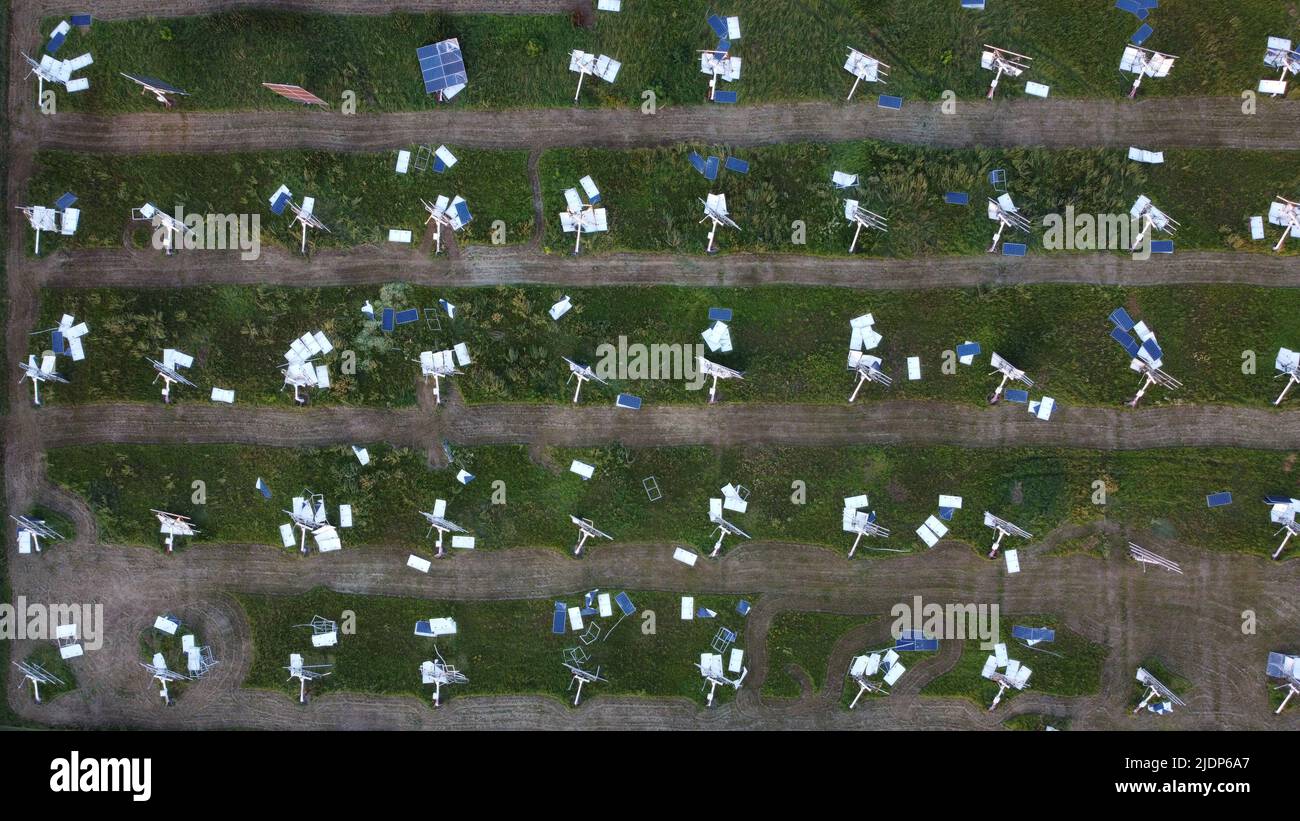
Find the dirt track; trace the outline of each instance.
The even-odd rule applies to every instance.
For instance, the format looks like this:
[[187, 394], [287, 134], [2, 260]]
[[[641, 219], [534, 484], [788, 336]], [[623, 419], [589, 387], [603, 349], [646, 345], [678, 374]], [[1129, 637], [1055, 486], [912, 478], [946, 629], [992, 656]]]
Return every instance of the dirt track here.
[[[199, 405], [32, 409], [27, 386], [10, 383], [5, 430], [5, 494], [10, 511], [41, 502], [74, 518], [79, 539], [36, 556], [10, 555], [13, 592], [41, 602], [104, 602], [108, 642], [78, 663], [79, 690], [39, 708], [20, 689], [6, 688], [10, 705], [30, 720], [64, 726], [339, 728], [991, 728], [1017, 712], [1068, 715], [1079, 728], [1146, 728], [1149, 718], [1130, 718], [1124, 709], [1135, 665], [1155, 654], [1196, 685], [1187, 708], [1161, 723], [1166, 727], [1298, 728], [1300, 712], [1272, 718], [1261, 673], [1266, 651], [1294, 642], [1300, 563], [1213, 554], [1131, 533], [1184, 565], [1186, 576], [1142, 572], [1125, 560], [1041, 555], [1071, 532], [1060, 531], [1023, 550], [1025, 570], [1015, 578], [956, 544], [886, 561], [849, 561], [828, 551], [794, 544], [750, 543], [691, 571], [670, 560], [671, 545], [613, 544], [580, 561], [543, 549], [456, 556], [426, 577], [404, 568], [404, 552], [380, 547], [301, 559], [262, 545], [204, 545], [167, 558], [154, 551], [99, 544], [93, 517], [79, 498], [47, 486], [40, 454], [45, 445], [98, 441], [170, 441], [189, 423], [213, 441], [252, 441], [288, 427], [310, 441], [375, 440], [427, 447], [442, 435], [461, 442], [528, 441], [570, 442], [579, 423], [600, 435], [629, 442], [962, 442], [1066, 444], [1103, 448], [1181, 444], [1256, 445], [1254, 432], [1266, 424], [1292, 448], [1300, 436], [1267, 410], [1177, 407], [1139, 411], [1062, 408], [1049, 424], [988, 409], [939, 404], [881, 403], [859, 407], [650, 408], [631, 416], [607, 408], [485, 407], [399, 412], [218, 409]], [[594, 586], [762, 593], [745, 635], [756, 679], [730, 704], [708, 713], [685, 701], [594, 697], [578, 711], [539, 697], [457, 699], [436, 714], [420, 699], [330, 695], [300, 708], [286, 692], [249, 691], [240, 686], [251, 660], [249, 628], [229, 591], [297, 592], [321, 583], [343, 591], [434, 597], [503, 598], [565, 593]], [[1295, 285], [1296, 265], [1288, 260], [1179, 255], [1178, 264], [1025, 260], [1014, 268], [989, 259], [909, 262], [731, 257], [705, 260], [621, 256], [599, 262], [546, 260], [528, 251], [484, 255], [472, 248], [454, 262], [393, 266], [383, 250], [319, 255], [310, 268], [275, 257], [246, 269], [208, 258], [164, 260], [119, 251], [28, 261], [24, 224], [9, 215], [7, 350], [25, 351], [41, 285], [194, 284], [207, 281], [371, 282], [451, 271], [470, 283], [500, 281], [760, 283], [789, 281], [853, 286], [950, 285], [1039, 277], [1038, 281], [1233, 281]], [[309, 139], [348, 141], [339, 148], [390, 148], [434, 126], [463, 144], [549, 146], [561, 124], [571, 138], [575, 117], [596, 127], [625, 130], [616, 145], [659, 142], [697, 126], [758, 142], [816, 137], [832, 130], [934, 144], [1004, 144], [1011, 138], [1044, 145], [1220, 145], [1291, 148], [1289, 117], [1240, 117], [1234, 101], [1052, 101], [1031, 106], [962, 104], [959, 117], [944, 120], [929, 106], [911, 102], [889, 120], [872, 108], [819, 105], [709, 112], [669, 109], [642, 125], [620, 112], [591, 111], [480, 115], [453, 111], [329, 122], [308, 129]], [[914, 698], [923, 683], [955, 660], [955, 644], [908, 674], [895, 695], [847, 713], [835, 706], [846, 661], [874, 628], [839, 643], [830, 661], [827, 692], [792, 703], [765, 704], [758, 695], [766, 660], [765, 627], [784, 608], [878, 614], [916, 593], [936, 602], [1001, 601], [1004, 613], [1057, 612], [1068, 627], [1111, 648], [1099, 696], [1060, 700], [1027, 691], [992, 715], [968, 701]], [[37, 145], [144, 150], [184, 131], [181, 147], [269, 146], [260, 120], [237, 117], [60, 118], [58, 135], [32, 112], [28, 84], [15, 81], [7, 89], [11, 122], [7, 198], [20, 202]], [[162, 709], [136, 664], [138, 631], [166, 609], [202, 614], [222, 666], [171, 709]], [[185, 2], [167, 6], [132, 0], [82, 6], [101, 17], [194, 13], [236, 7], [325, 8], [318, 2]], [[38, 18], [67, 9], [52, 0], [16, 0], [12, 13], [10, 75], [21, 77], [18, 47], [39, 42]], [[436, 5], [457, 10], [552, 11], [571, 3], [454, 0]], [[343, 0], [328, 7], [357, 13], [430, 8], [434, 3]], [[1239, 614], [1249, 608], [1262, 614], [1259, 635], [1242, 635]]]
[[573, 447], [615, 441], [634, 447], [689, 445], [733, 445], [958, 444], [970, 447], [1047, 446], [1110, 450], [1188, 446], [1243, 447], [1285, 450], [1300, 449], [1300, 426], [1292, 421], [1300, 412], [1217, 406], [1173, 406], [1135, 410], [1061, 407], [1047, 423], [1032, 417], [1019, 406], [984, 407], [923, 401], [879, 401], [849, 406], [730, 404], [707, 406], [647, 406], [637, 413], [610, 407], [555, 405], [446, 405], [436, 410], [394, 410], [343, 408], [293, 409], [222, 407], [199, 403], [174, 405], [115, 404], [43, 408], [38, 438], [44, 447], [107, 443], [237, 443], [276, 446], [289, 441], [305, 446], [384, 441], [398, 445], [436, 450], [443, 438], [465, 445], [528, 443]]
[[225, 284], [267, 284], [308, 287], [377, 284], [399, 280], [428, 285], [556, 284], [574, 287], [616, 284], [741, 287], [780, 284], [840, 287], [871, 290], [1055, 283], [1139, 286], [1182, 284], [1242, 284], [1276, 287], [1300, 287], [1300, 257], [1184, 251], [1172, 257], [1138, 261], [1110, 254], [1044, 254], [1010, 261], [997, 255], [908, 259], [846, 258], [788, 255], [723, 254], [716, 256], [617, 254], [549, 256], [539, 253], [535, 242], [524, 248], [471, 247], [450, 258], [386, 245], [314, 252], [308, 260], [284, 248], [263, 248], [259, 260], [240, 260], [237, 252], [212, 251], [183, 253], [168, 257], [157, 251], [109, 249], [54, 253], [24, 262], [24, 269], [41, 284], [51, 287], [182, 287]]
[[361, 152], [391, 150], [426, 141], [431, 133], [449, 144], [484, 148], [547, 148], [573, 146], [628, 148], [684, 142], [719, 142], [734, 146], [867, 138], [948, 148], [983, 146], [1100, 147], [1295, 149], [1294, 123], [1300, 115], [1300, 101], [1261, 101], [1257, 115], [1243, 115], [1236, 98], [1155, 98], [1141, 101], [1087, 99], [960, 101], [955, 114], [943, 115], [937, 103], [909, 101], [901, 112], [883, 112], [871, 105], [809, 102], [729, 107], [698, 105], [661, 108], [654, 116], [633, 109], [530, 109], [499, 111], [458, 110], [454, 106], [421, 112], [347, 115], [325, 111], [205, 112], [103, 116], [69, 113], [39, 121], [37, 134], [43, 147], [114, 153], [204, 153], [302, 148]]

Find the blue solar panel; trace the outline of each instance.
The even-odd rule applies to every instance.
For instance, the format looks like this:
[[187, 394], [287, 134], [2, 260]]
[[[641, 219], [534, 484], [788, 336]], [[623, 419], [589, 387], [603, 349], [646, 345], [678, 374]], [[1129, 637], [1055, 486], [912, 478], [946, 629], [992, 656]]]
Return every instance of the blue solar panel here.
[[1117, 341], [1126, 351], [1131, 356], [1136, 357], [1140, 349], [1140, 347], [1136, 340], [1129, 334], [1117, 328], [1111, 330], [1111, 337]]
[[716, 613], [702, 606], [696, 609], [696, 618], [703, 619], [707, 619], [716, 617]]
[[460, 48], [458, 42], [454, 38], [418, 48], [417, 55], [427, 94], [442, 91], [449, 87], [467, 83], [467, 76]]
[[960, 345], [956, 348], [956, 352], [959, 357], [978, 355], [981, 351], [981, 347], [978, 342], [973, 342]]
[[271, 490], [266, 482], [260, 478], [258, 478], [256, 484], [256, 488], [266, 499], [270, 499], [272, 496]]
[[63, 44], [65, 40], [65, 34], [61, 33], [52, 36], [44, 50], [51, 55], [56, 53]]
[[1025, 641], [1036, 641], [1049, 642], [1054, 641], [1055, 635], [1054, 629], [1043, 627], [1033, 627], [1017, 625], [1012, 628], [1012, 637]]
[[1162, 359], [1162, 351], [1159, 347], [1154, 338], [1150, 338], [1143, 342], [1141, 346], [1144, 351], [1153, 359], [1157, 360]]
[[748, 174], [750, 166], [749, 162], [735, 157], [728, 157], [725, 161], [725, 169], [743, 174]]
[[52, 350], [58, 353], [63, 353], [65, 350], [64, 338], [62, 332], [59, 330], [54, 330], [52, 338]]
[[290, 195], [285, 192], [281, 192], [271, 206], [272, 214], [282, 215], [290, 199]]
[[1029, 398], [1028, 391], [1020, 389], [1007, 389], [1005, 392], [1005, 396], [1008, 401], [1018, 403], [1027, 403]]
[[1143, 44], [1153, 32], [1153, 28], [1148, 23], [1143, 23], [1135, 33], [1131, 37], [1131, 42], [1137, 45]]
[[738, 98], [737, 92], [720, 90], [715, 92], [712, 101], [716, 103], [733, 104], [737, 102]]
[[1266, 495], [1263, 500], [1269, 504], [1290, 504], [1290, 497], [1283, 495]]
[[977, 10], [985, 10], [985, 0], [961, 0], [961, 7], [966, 9]]
[[1231, 492], [1219, 492], [1207, 495], [1206, 499], [1208, 507], [1212, 508], [1230, 505], [1232, 501], [1232, 497]]
[[92, 22], [92, 14], [81, 14], [71, 16], [71, 24], [77, 26], [89, 26]]
[[719, 158], [715, 156], [710, 156], [707, 160], [704, 171], [704, 176], [711, 181], [716, 180], [718, 174], [720, 162]]
[[1003, 244], [1003, 256], [1024, 257], [1027, 252], [1027, 245], [1022, 243], [1011, 243], [1007, 242]]
[[395, 324], [400, 325], [412, 323], [418, 321], [419, 317], [419, 309], [408, 309], [397, 312], [395, 316]]
[[1144, 10], [1143, 6], [1136, 0], [1116, 0], [1115, 7], [1119, 9], [1136, 15], [1140, 12]]
[[[566, 618], [566, 611], [560, 607], [557, 607], [553, 615], [552, 632], [555, 634], [562, 634], [565, 632]], [[564, 603], [557, 603], [561, 605]]]
[[441, 158], [435, 155], [433, 167], [436, 173], [441, 173], [445, 172], [447, 167]]
[[616, 400], [616, 405], [621, 408], [637, 410], [641, 408], [642, 401], [639, 397], [624, 393], [619, 395]]
[[625, 616], [630, 615], [635, 611], [635, 607], [626, 592], [621, 592], [615, 596], [615, 602]]
[[65, 192], [56, 202], [54, 207], [58, 210], [63, 210], [73, 205], [79, 198], [71, 192]]
[[742, 600], [738, 602], [736, 609], [738, 614], [746, 617], [751, 608], [751, 604], [746, 600]]
[[969, 197], [968, 193], [962, 192], [949, 192], [944, 195], [945, 203], [952, 205], [969, 205]]
[[714, 307], [709, 309], [708, 318], [711, 321], [719, 321], [728, 322], [732, 321], [733, 314], [732, 309], [728, 308]]
[[940, 519], [947, 521], [951, 521], [955, 512], [953, 508], [941, 507], [938, 514]]
[[1109, 318], [1120, 330], [1127, 332], [1132, 330], [1135, 323], [1124, 308], [1121, 307], [1114, 310], [1111, 314]]
[[903, 98], [899, 96], [880, 95], [878, 99], [878, 107], [896, 110], [901, 110], [903, 102]]
[[395, 313], [392, 308], [384, 308], [382, 314], [382, 329], [386, 332], [391, 332], [394, 328], [394, 321]]
[[696, 152], [692, 151], [688, 157], [690, 162], [696, 171], [702, 174], [705, 174], [705, 168], [706, 164], [704, 158]]
[[466, 202], [460, 202], [453, 205], [462, 224], [470, 222], [472, 218]]
[[1174, 253], [1174, 240], [1158, 240], [1151, 242], [1151, 249], [1152, 253], [1170, 254]]
[[580, 610], [581, 615], [585, 617], [590, 617], [598, 615], [598, 609], [589, 607], [585, 607]]
[[725, 37], [718, 40], [714, 51], [725, 53], [729, 52], [730, 48], [730, 40]]
[[728, 35], [728, 28], [725, 20], [717, 15], [710, 15], [707, 19], [708, 24], [714, 32], [720, 38], [726, 38]]

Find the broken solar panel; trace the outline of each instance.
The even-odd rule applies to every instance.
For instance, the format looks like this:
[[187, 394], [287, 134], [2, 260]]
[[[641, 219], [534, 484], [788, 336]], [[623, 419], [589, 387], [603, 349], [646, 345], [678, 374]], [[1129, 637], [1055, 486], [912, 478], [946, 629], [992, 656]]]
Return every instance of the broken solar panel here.
[[297, 85], [270, 83], [261, 83], [264, 87], [291, 101], [309, 105], [316, 105], [328, 107], [328, 103], [314, 94]]
[[417, 55], [423, 80], [427, 94], [439, 93], [443, 98], [450, 99], [467, 85], [467, 75], [458, 39], [451, 38], [431, 45], [427, 45], [417, 49]]
[[172, 94], [188, 96], [186, 92], [170, 84], [155, 78], [142, 75], [137, 75], [121, 72], [123, 76], [150, 90], [155, 90], [167, 94]]

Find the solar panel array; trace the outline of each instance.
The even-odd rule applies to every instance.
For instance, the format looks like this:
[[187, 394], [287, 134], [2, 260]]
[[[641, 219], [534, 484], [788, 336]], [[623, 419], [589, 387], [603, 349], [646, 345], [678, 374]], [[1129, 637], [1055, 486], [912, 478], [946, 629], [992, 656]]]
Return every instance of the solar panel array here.
[[451, 38], [431, 45], [427, 45], [417, 49], [417, 55], [427, 94], [446, 92], [451, 96], [467, 83], [467, 75], [463, 58], [457, 38]]
[[319, 97], [297, 85], [270, 83], [261, 83], [264, 87], [291, 101], [309, 105], [316, 105], [328, 107], [328, 103]]

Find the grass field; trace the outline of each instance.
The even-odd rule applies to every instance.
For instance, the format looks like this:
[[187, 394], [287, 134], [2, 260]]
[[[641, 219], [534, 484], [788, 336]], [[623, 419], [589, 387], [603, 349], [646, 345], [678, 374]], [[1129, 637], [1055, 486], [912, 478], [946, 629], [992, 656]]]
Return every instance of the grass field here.
[[[1071, 253], [1044, 250], [1046, 214], [1126, 214], [1139, 194], [1146, 194], [1178, 221], [1177, 248], [1270, 252], [1278, 233], [1270, 227], [1267, 241], [1249, 240], [1248, 217], [1265, 213], [1275, 194], [1293, 197], [1300, 186], [1300, 153], [1171, 149], [1158, 167], [1130, 162], [1124, 150], [938, 149], [868, 141], [828, 143], [801, 143], [742, 149], [734, 153], [752, 164], [747, 176], [723, 171], [713, 186], [689, 166], [688, 153], [730, 155], [726, 146], [686, 145], [641, 149], [557, 149], [543, 152], [538, 172], [544, 199], [544, 248], [555, 254], [569, 254], [574, 240], [559, 227], [564, 191], [588, 173], [596, 180], [609, 211], [610, 231], [584, 240], [587, 251], [704, 252], [706, 237], [699, 198], [713, 190], [723, 192], [741, 231], [722, 230], [718, 245], [725, 251], [845, 255], [854, 232], [843, 216], [842, 199], [851, 198], [890, 219], [889, 233], [863, 232], [857, 253], [877, 257], [985, 254], [996, 226], [986, 216], [985, 197], [996, 194], [987, 182], [991, 169], [1006, 169], [1015, 203], [1034, 224], [1033, 234], [1016, 236], [1041, 253]], [[451, 148], [462, 161], [445, 175], [394, 172], [395, 152], [364, 154], [292, 151], [204, 156], [156, 155], [116, 158], [107, 165], [94, 155], [42, 151], [30, 189], [31, 202], [52, 202], [67, 190], [81, 196], [82, 222], [75, 237], [43, 236], [43, 249], [121, 246], [127, 233], [136, 247], [148, 246], [152, 233], [146, 222], [129, 222], [130, 209], [149, 201], [172, 214], [178, 205], [188, 214], [260, 214], [262, 243], [299, 247], [300, 238], [287, 217], [270, 214], [268, 199], [282, 182], [298, 197], [316, 196], [317, 214], [332, 232], [312, 231], [311, 247], [350, 247], [387, 242], [387, 228], [407, 228], [422, 236], [426, 215], [419, 198], [464, 195], [475, 218], [457, 237], [459, 243], [486, 244], [497, 219], [506, 225], [506, 243], [528, 242], [534, 225], [526, 152]], [[837, 191], [829, 185], [833, 169], [861, 175], [857, 190]], [[970, 193], [970, 207], [946, 205], [942, 195], [950, 190]], [[791, 228], [796, 220], [807, 228], [801, 240]], [[1300, 253], [1300, 243], [1290, 242], [1287, 253]]]
[[[148, 73], [188, 91], [178, 110], [292, 107], [259, 86], [261, 82], [301, 83], [338, 108], [346, 89], [355, 92], [360, 113], [434, 107], [420, 83], [415, 48], [448, 37], [458, 37], [466, 58], [469, 86], [452, 104], [472, 108], [571, 106], [576, 77], [567, 70], [569, 52], [574, 48], [609, 54], [624, 63], [616, 83], [585, 82], [580, 104], [591, 106], [639, 106], [643, 89], [655, 90], [660, 106], [703, 101], [706, 78], [698, 72], [697, 50], [712, 47], [715, 39], [705, 20], [710, 12], [741, 15], [742, 34], [733, 51], [745, 61], [742, 79], [733, 85], [743, 103], [804, 99], [843, 100], [852, 78], [841, 69], [848, 45], [864, 50], [892, 65], [887, 92], [932, 100], [948, 89], [963, 97], [982, 97], [992, 76], [978, 67], [982, 44], [989, 43], [1035, 57], [1029, 78], [1052, 86], [1053, 95], [1119, 97], [1129, 86], [1117, 69], [1122, 48], [1140, 22], [1106, 3], [1081, 4], [1072, 0], [1007, 0], [976, 14], [944, 0], [767, 0], [761, 3], [643, 0], [617, 14], [518, 16], [404, 14], [376, 17], [305, 15], [247, 10], [219, 15], [95, 23], [88, 33], [73, 32], [59, 56], [91, 50], [96, 62], [83, 73], [92, 83], [90, 94], [60, 94], [60, 109], [105, 112], [157, 110], [159, 106], [118, 73]], [[1146, 46], [1185, 57], [1168, 79], [1144, 83], [1142, 95], [1207, 94], [1235, 95], [1263, 77], [1262, 55], [1267, 35], [1286, 35], [1295, 27], [1295, 5], [1264, 0], [1241, 0], [1228, 6], [1209, 6], [1189, 0], [1165, 0], [1149, 19], [1156, 30]], [[1022, 96], [1023, 83], [1004, 82], [998, 96]], [[870, 100], [875, 89], [860, 89], [856, 101]], [[47, 18], [41, 30], [50, 31], [60, 18]]]
[[[1015, 235], [1037, 253], [1070, 253], [1062, 250], [1043, 251], [1048, 234], [1043, 218], [1050, 214], [1126, 214], [1141, 193], [1178, 220], [1177, 249], [1270, 251], [1280, 233], [1269, 228], [1267, 242], [1249, 239], [1249, 216], [1265, 214], [1275, 194], [1290, 196], [1300, 187], [1300, 152], [1248, 152], [1217, 150], [1170, 150], [1161, 166], [1128, 162], [1126, 150], [938, 149], [870, 141], [804, 143], [737, 149], [733, 154], [751, 163], [747, 176], [720, 170], [717, 183], [708, 182], [689, 165], [689, 152], [727, 156], [734, 152], [724, 146], [691, 145], [627, 150], [571, 149], [545, 151], [540, 166], [546, 218], [545, 246], [555, 254], [572, 251], [572, 239], [561, 232], [557, 214], [564, 209], [563, 191], [585, 174], [594, 176], [609, 210], [610, 231], [589, 241], [591, 249], [702, 253], [708, 236], [699, 199], [711, 191], [724, 193], [740, 231], [720, 229], [718, 244], [725, 251], [845, 255], [855, 230], [844, 218], [842, 200], [851, 198], [889, 219], [889, 232], [862, 231], [858, 254], [879, 257], [984, 254], [996, 228], [986, 215], [985, 198], [998, 195], [987, 182], [990, 170], [1005, 169], [1015, 204], [1033, 223], [1032, 235]], [[834, 170], [860, 175], [858, 188], [839, 192], [829, 183]], [[969, 193], [971, 206], [948, 206], [943, 195], [950, 190]], [[806, 224], [804, 243], [795, 243], [794, 221]], [[1290, 242], [1288, 253], [1300, 252], [1300, 243]]]
[[[655, 541], [686, 544], [706, 553], [713, 543], [706, 502], [726, 482], [742, 483], [753, 491], [748, 512], [735, 518], [755, 539], [818, 544], [846, 553], [853, 540], [839, 529], [842, 498], [866, 492], [892, 536], [866, 546], [922, 551], [914, 529], [935, 511], [940, 492], [964, 496], [964, 509], [951, 520], [949, 538], [967, 541], [983, 554], [991, 540], [980, 513], [990, 509], [1042, 538], [1062, 524], [1106, 519], [1205, 549], [1266, 555], [1277, 546], [1264, 509], [1253, 501], [1269, 493], [1298, 494], [1293, 454], [1238, 450], [1164, 450], [1125, 452], [1013, 449], [981, 452], [977, 460], [962, 448], [703, 448], [551, 450], [545, 466], [530, 462], [524, 447], [454, 448], [457, 461], [477, 477], [466, 487], [455, 482], [455, 470], [429, 471], [422, 453], [371, 445], [372, 463], [363, 469], [347, 449], [303, 450], [198, 445], [183, 447], [100, 445], [48, 452], [50, 479], [86, 497], [98, 516], [104, 541], [160, 546], [150, 507], [193, 516], [204, 541], [265, 544], [281, 551], [277, 528], [290, 498], [306, 487], [325, 495], [333, 518], [337, 504], [353, 504], [354, 527], [342, 535], [347, 548], [382, 543], [431, 552], [420, 510], [428, 510], [436, 497], [449, 500], [448, 515], [478, 537], [478, 550], [542, 545], [569, 552], [576, 537], [566, 513], [589, 517], [617, 539], [594, 550], [618, 550], [620, 543]], [[1204, 495], [1228, 488], [1234, 493], [1234, 505], [1209, 510]], [[567, 470], [574, 457], [596, 466], [596, 478], [586, 482]], [[664, 498], [650, 503], [640, 482], [654, 475]], [[492, 483], [498, 479], [506, 483], [506, 505], [492, 505]], [[265, 502], [253, 487], [259, 475], [271, 485], [274, 499]], [[1107, 484], [1106, 506], [1092, 504], [1094, 481]], [[806, 483], [806, 504], [792, 502], [792, 482]], [[205, 482], [206, 504], [193, 503], [194, 480]], [[1104, 550], [1124, 550], [1123, 539]], [[894, 556], [860, 550], [866, 556]]]
[[[414, 172], [402, 175], [395, 173], [396, 152], [353, 154], [306, 151], [287, 151], [218, 155], [157, 155], [115, 158], [106, 164], [102, 157], [84, 153], [42, 152], [28, 193], [33, 202], [53, 201], [66, 190], [77, 193], [82, 214], [77, 234], [71, 238], [48, 233], [42, 237], [42, 253], [62, 247], [121, 247], [127, 240], [136, 247], [149, 247], [154, 229], [145, 221], [131, 221], [131, 209], [150, 202], [169, 214], [215, 214], [260, 215], [260, 243], [286, 245], [297, 251], [301, 241], [300, 228], [290, 228], [291, 214], [276, 216], [270, 212], [269, 198], [284, 183], [299, 203], [305, 195], [317, 198], [315, 214], [330, 231], [311, 230], [308, 248], [387, 244], [388, 228], [412, 229], [418, 243], [428, 216], [419, 199], [434, 200], [439, 194], [464, 196], [474, 219], [456, 235], [458, 244], [488, 244], [494, 220], [505, 222], [507, 244], [528, 241], [533, 221], [526, 151], [478, 150], [452, 147], [460, 162], [443, 175]], [[226, 247], [238, 247], [232, 239]]]
[[[1028, 690], [1037, 693], [1069, 697], [1093, 694], [1100, 690], [1101, 669], [1107, 651], [1103, 645], [1094, 643], [1060, 626], [1055, 618], [1041, 615], [1022, 615], [1010, 616], [1003, 614], [999, 623], [1001, 641], [1006, 642], [1009, 657], [1020, 661], [1033, 671], [1028, 684]], [[978, 641], [966, 641], [960, 660], [952, 669], [927, 683], [921, 691], [922, 695], [969, 698], [984, 707], [991, 704], [999, 689], [998, 685], [980, 676], [985, 660], [993, 651], [980, 649]], [[1012, 626], [1018, 624], [1056, 628], [1056, 641], [1044, 647], [1051, 653], [1032, 649], [1010, 638]], [[1010, 687], [1001, 699], [1004, 704], [1020, 692]]]
[[[342, 594], [318, 588], [303, 595], [288, 597], [242, 595], [238, 597], [249, 619], [255, 652], [246, 686], [277, 690], [297, 698], [297, 682], [285, 683], [289, 653], [302, 653], [307, 664], [333, 663], [332, 675], [310, 683], [310, 695], [343, 691], [385, 695], [412, 695], [431, 700], [432, 687], [420, 685], [419, 663], [434, 659], [434, 640], [412, 635], [415, 621], [435, 617], [453, 617], [457, 623], [457, 635], [438, 639], [435, 645], [447, 662], [468, 676], [469, 683], [443, 689], [443, 701], [469, 696], [504, 694], [542, 694], [572, 703], [569, 672], [562, 666], [562, 651], [581, 644], [573, 630], [557, 636], [551, 632], [553, 599], [484, 602], [436, 601]], [[696, 595], [695, 605], [716, 610], [717, 619], [680, 620], [680, 595], [662, 592], [627, 591], [637, 611], [613, 630], [620, 609], [614, 606], [615, 617], [586, 619], [602, 626], [602, 638], [587, 646], [589, 670], [598, 665], [607, 681], [583, 688], [583, 703], [604, 696], [627, 695], [686, 698], [704, 704], [700, 675], [695, 665], [721, 625], [740, 634], [739, 647], [744, 648], [744, 619], [735, 613], [738, 597]], [[308, 623], [314, 614], [338, 621], [341, 631], [349, 615], [356, 633], [340, 636], [339, 644], [328, 651], [310, 649], [309, 630], [294, 626]], [[562, 597], [568, 606], [582, 605], [582, 591]], [[729, 701], [734, 690], [719, 690], [717, 700]]]
[[815, 612], [782, 612], [775, 617], [767, 634], [768, 669], [762, 690], [763, 695], [781, 698], [798, 698], [801, 693], [800, 681], [786, 671], [788, 667], [795, 666], [804, 672], [811, 682], [814, 694], [822, 689], [827, 681], [829, 657], [836, 643], [845, 633], [871, 619], [865, 617]]
[[[1175, 402], [1222, 403], [1269, 407], [1281, 387], [1272, 380], [1275, 351], [1300, 344], [1300, 291], [1239, 286], [1113, 287], [1064, 285], [855, 293], [836, 288], [777, 286], [749, 288], [606, 287], [562, 290], [550, 287], [431, 288], [401, 285], [315, 289], [228, 286], [181, 289], [89, 289], [45, 290], [38, 327], [53, 328], [64, 312], [90, 324], [83, 364], [60, 358], [59, 368], [72, 384], [47, 386], [42, 401], [61, 404], [111, 400], [161, 401], [145, 358], [172, 346], [197, 357], [189, 376], [199, 387], [173, 390], [177, 402], [208, 402], [210, 385], [236, 390], [239, 404], [292, 405], [278, 368], [291, 341], [306, 331], [323, 329], [338, 350], [327, 357], [333, 388], [311, 396], [314, 403], [395, 407], [414, 405], [419, 376], [418, 352], [466, 342], [475, 361], [453, 385], [470, 404], [501, 401], [566, 403], [573, 397], [562, 355], [594, 366], [615, 365], [620, 336], [631, 345], [700, 345], [698, 352], [747, 374], [720, 387], [724, 401], [843, 403], [855, 382], [844, 366], [852, 317], [871, 311], [884, 341], [876, 351], [895, 384], [865, 387], [858, 399], [939, 399], [981, 405], [995, 384], [986, 367], [990, 351], [1001, 353], [1035, 380], [1034, 397], [1046, 393], [1062, 404], [1115, 406], [1131, 397], [1141, 381], [1128, 367], [1128, 357], [1112, 339], [1106, 317], [1120, 304], [1155, 329], [1165, 353], [1165, 370], [1186, 382], [1180, 391], [1152, 390], [1144, 405]], [[630, 352], [624, 378], [583, 390], [584, 404], [612, 403], [616, 392], [630, 392], [651, 403], [700, 404], [708, 402], [706, 382], [689, 389], [689, 380], [633, 371]], [[406, 325], [387, 335], [360, 313], [361, 304], [437, 310], [439, 296], [458, 305], [457, 318]], [[701, 339], [710, 305], [734, 308], [732, 354], [709, 354]], [[943, 354], [968, 339], [981, 342], [984, 352], [975, 365], [942, 374]], [[557, 323], [544, 312], [565, 292], [577, 307]], [[906, 380], [906, 357], [921, 357], [922, 380]], [[50, 346], [49, 335], [31, 336], [32, 354]], [[1256, 372], [1243, 374], [1244, 351], [1255, 351]], [[344, 350], [356, 353], [355, 373], [343, 373]], [[677, 350], [679, 360], [694, 364], [695, 348]], [[1024, 413], [1024, 406], [990, 408], [989, 413]]]

